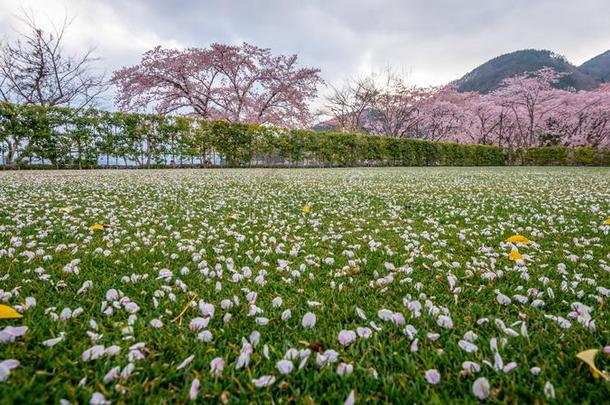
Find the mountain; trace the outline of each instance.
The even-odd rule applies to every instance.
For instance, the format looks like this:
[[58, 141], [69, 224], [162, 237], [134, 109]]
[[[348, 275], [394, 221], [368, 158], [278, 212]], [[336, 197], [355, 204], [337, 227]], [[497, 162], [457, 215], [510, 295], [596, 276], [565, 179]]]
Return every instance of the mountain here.
[[604, 53], [597, 56], [593, 58], [582, 64], [579, 68], [582, 72], [586, 73], [597, 80], [603, 82], [610, 82], [610, 50]]
[[[549, 66], [558, 72], [568, 73], [556, 84], [557, 88], [567, 88], [571, 87], [577, 90], [589, 90], [598, 86], [599, 80], [568, 62], [566, 58], [548, 50], [539, 50], [530, 49], [521, 50], [499, 56], [486, 62], [456, 81], [459, 91], [463, 92], [470, 91], [477, 91], [483, 93], [488, 93], [498, 88], [503, 80], [527, 72], [536, 71]], [[588, 62], [594, 62], [591, 67], [596, 68], [595, 58]], [[608, 72], [608, 66], [604, 65], [607, 70], [597, 69], [604, 72]]]

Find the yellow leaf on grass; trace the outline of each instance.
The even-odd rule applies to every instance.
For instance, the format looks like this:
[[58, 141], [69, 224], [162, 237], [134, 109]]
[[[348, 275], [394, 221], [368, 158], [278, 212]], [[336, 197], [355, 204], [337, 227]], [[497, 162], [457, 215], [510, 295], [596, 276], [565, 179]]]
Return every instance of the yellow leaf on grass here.
[[0, 319], [23, 318], [22, 317], [22, 315], [12, 308], [8, 306], [4, 305], [0, 305]]
[[523, 256], [516, 250], [512, 250], [509, 255], [509, 259], [515, 261], [519, 260], [523, 260]]
[[90, 228], [91, 230], [96, 231], [100, 230], [104, 230], [104, 225], [102, 224], [97, 223], [90, 226]]
[[528, 244], [532, 242], [526, 237], [522, 235], [516, 234], [507, 238], [506, 242], [513, 243]]
[[602, 378], [606, 380], [606, 381], [610, 381], [610, 375], [604, 371], [599, 370], [595, 365], [594, 361], [596, 356], [599, 351], [598, 349], [589, 349], [578, 353], [576, 357], [587, 364], [590, 368], [592, 374], [594, 378]]
[[310, 212], [311, 210], [311, 208], [307, 205], [305, 205], [302, 210], [304, 214], [305, 212], [306, 214]]
[[604, 224], [606, 225], [610, 225], [610, 218], [609, 218], [605, 220]]
[[73, 208], [71, 207], [64, 207], [60, 208], [61, 211], [69, 213], [69, 212], [73, 211]]

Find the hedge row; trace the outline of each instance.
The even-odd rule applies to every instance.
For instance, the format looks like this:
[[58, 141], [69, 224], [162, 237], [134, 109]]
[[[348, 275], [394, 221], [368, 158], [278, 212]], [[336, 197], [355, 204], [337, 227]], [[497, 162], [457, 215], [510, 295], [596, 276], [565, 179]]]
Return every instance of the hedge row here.
[[579, 147], [571, 148], [558, 146], [556, 147], [541, 147], [515, 151], [514, 157], [517, 164], [543, 166], [566, 166], [570, 165], [587, 166], [610, 166], [610, 148], [595, 149], [591, 147]]
[[359, 166], [364, 165], [437, 166], [499, 166], [507, 164], [608, 164], [608, 151], [600, 161], [600, 152], [587, 149], [569, 151], [565, 148], [550, 148], [532, 149], [512, 154], [502, 147], [433, 142], [424, 140], [382, 137], [363, 134], [284, 129], [257, 125], [148, 114], [86, 110], [75, 111], [63, 108], [50, 108], [2, 103], [0, 107], [0, 144], [3, 167], [30, 167], [34, 166], [69, 167], [130, 166], [145, 167], [174, 166], [217, 166], [238, 167], [261, 166]]

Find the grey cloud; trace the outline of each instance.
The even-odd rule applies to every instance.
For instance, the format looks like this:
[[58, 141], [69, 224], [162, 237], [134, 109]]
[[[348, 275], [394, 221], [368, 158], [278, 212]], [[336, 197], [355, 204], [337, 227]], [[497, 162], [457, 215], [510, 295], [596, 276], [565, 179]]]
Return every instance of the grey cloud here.
[[[610, 29], [608, 25], [610, 2], [603, 0], [483, 0], [479, 1], [429, 0], [350, 0], [302, 1], [290, 0], [181, 1], [141, 0], [108, 0], [103, 2], [90, 0], [57, 0], [36, 2], [43, 11], [46, 4], [61, 3], [84, 24], [80, 26], [97, 42], [99, 50], [110, 70], [137, 62], [145, 48], [156, 42], [172, 45], [205, 47], [212, 42], [236, 43], [243, 41], [270, 48], [275, 52], [299, 54], [302, 64], [320, 67], [327, 82], [335, 82], [343, 77], [371, 70], [378, 70], [389, 64], [412, 72], [412, 79], [420, 84], [439, 84], [455, 79], [489, 58], [521, 48], [548, 48], [563, 54], [576, 64], [610, 48]], [[124, 38], [110, 38], [93, 35], [97, 32], [124, 32]], [[0, 16], [8, 15], [11, 5], [0, 0]], [[95, 14], [102, 9], [114, 16], [110, 22]]]

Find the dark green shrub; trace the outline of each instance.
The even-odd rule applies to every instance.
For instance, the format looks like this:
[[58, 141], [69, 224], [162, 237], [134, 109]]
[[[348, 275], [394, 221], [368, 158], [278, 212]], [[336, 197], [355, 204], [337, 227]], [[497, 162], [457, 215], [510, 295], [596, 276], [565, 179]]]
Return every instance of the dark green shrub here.
[[523, 164], [528, 165], [535, 165], [542, 166], [557, 165], [561, 166], [569, 164], [569, 149], [566, 147], [535, 147], [526, 149], [523, 154]]
[[610, 148], [603, 148], [599, 150], [597, 154], [598, 158], [598, 162], [600, 166], [610, 166]]
[[573, 155], [572, 159], [574, 164], [577, 165], [591, 166], [599, 164], [599, 161], [595, 151], [592, 147], [576, 147], [573, 151]]

